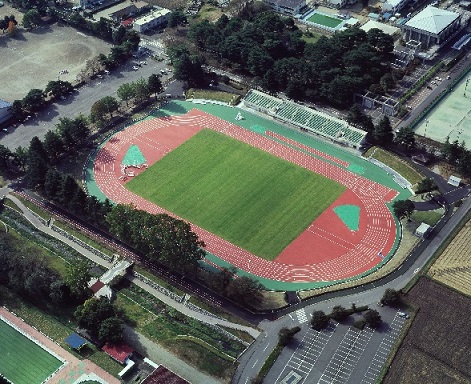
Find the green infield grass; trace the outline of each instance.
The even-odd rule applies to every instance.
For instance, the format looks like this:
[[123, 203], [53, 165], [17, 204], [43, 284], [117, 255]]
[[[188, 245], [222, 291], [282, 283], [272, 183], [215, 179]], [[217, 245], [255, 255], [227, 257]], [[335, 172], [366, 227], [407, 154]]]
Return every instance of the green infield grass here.
[[62, 362], [53, 356], [9, 325], [0, 319], [0, 344], [2, 347], [2, 357], [0, 360], [0, 373], [10, 381], [16, 384], [32, 384], [36, 383], [40, 384], [62, 365]]
[[306, 20], [308, 21], [317, 24], [326, 26], [327, 27], [334, 28], [338, 26], [342, 21], [342, 20], [337, 18], [317, 13], [315, 13]]
[[344, 192], [345, 188], [336, 182], [225, 135], [208, 129], [204, 129], [126, 184], [126, 188], [152, 202], [258, 256], [271, 260], [275, 259], [281, 251], [303, 232], [305, 228]]

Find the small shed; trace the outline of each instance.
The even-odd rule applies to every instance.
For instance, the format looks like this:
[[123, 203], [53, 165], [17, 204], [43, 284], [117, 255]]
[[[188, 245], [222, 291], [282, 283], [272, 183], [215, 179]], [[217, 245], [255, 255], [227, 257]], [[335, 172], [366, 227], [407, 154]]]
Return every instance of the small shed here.
[[431, 227], [427, 224], [422, 222], [416, 230], [415, 232], [415, 236], [423, 238], [425, 238], [429, 232]]
[[120, 364], [124, 364], [126, 360], [127, 359], [131, 356], [134, 351], [132, 347], [128, 345], [123, 342], [116, 344], [112, 344], [106, 343], [102, 348], [102, 350], [115, 360], [119, 362]]
[[461, 182], [461, 178], [459, 178], [455, 176], [451, 175], [448, 180], [448, 184], [449, 184], [455, 187], [459, 187]]
[[65, 341], [70, 347], [78, 351], [82, 348], [88, 344], [86, 340], [77, 334], [73, 333], [66, 338]]

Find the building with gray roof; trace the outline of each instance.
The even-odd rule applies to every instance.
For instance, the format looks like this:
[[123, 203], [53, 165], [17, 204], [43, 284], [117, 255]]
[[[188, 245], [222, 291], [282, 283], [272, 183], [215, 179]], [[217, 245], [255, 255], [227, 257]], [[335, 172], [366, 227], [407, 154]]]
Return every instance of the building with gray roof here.
[[11, 110], [12, 104], [8, 102], [1, 99], [0, 100], [0, 123], [2, 123], [9, 119], [11, 116]]
[[461, 15], [458, 13], [445, 10], [431, 6], [428, 6], [412, 18], [401, 27], [405, 41], [413, 40], [418, 41], [422, 44], [421, 48], [426, 49], [433, 45], [441, 46], [442, 45], [461, 28]]

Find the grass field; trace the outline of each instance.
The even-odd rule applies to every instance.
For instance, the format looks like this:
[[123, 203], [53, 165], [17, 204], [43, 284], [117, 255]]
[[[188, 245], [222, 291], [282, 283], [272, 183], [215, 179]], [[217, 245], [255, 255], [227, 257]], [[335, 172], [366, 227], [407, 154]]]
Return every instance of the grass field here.
[[427, 278], [421, 278], [418, 282], [406, 296], [406, 301], [419, 309], [415, 318], [382, 383], [387, 384], [415, 384], [419, 383], [436, 384], [469, 384], [471, 380], [471, 355], [469, 351], [469, 317], [471, 313], [471, 299]]
[[428, 275], [434, 279], [466, 294], [471, 296], [471, 262], [469, 246], [469, 240], [471, 236], [471, 221], [468, 221], [464, 227], [460, 231], [434, 263], [428, 271]]
[[365, 157], [371, 157], [379, 161], [393, 169], [397, 172], [407, 180], [413, 185], [414, 185], [423, 179], [424, 177], [418, 172], [404, 161], [397, 156], [378, 147], [373, 147], [365, 153]]
[[342, 21], [342, 20], [337, 18], [317, 13], [312, 14], [307, 20], [309, 22], [315, 23], [316, 24], [323, 25], [330, 28], [334, 28], [338, 26]]
[[167, 155], [144, 172], [125, 185], [129, 190], [161, 206], [187, 220], [265, 259], [272, 260], [292, 241], [346, 189], [340, 184], [220, 133], [209, 130], [203, 130]]
[[2, 347], [2, 357], [0, 360], [0, 373], [13, 383], [18, 384], [28, 384], [41, 383], [58, 368], [62, 365], [62, 362], [53, 356], [5, 322], [0, 319], [0, 344]]

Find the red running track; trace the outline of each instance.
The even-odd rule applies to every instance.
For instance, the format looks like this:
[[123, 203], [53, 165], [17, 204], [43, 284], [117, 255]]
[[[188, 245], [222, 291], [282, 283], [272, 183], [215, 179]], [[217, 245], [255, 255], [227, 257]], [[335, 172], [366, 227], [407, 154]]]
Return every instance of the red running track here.
[[[133, 204], [138, 208], [153, 213], [165, 213], [175, 215], [129, 191], [124, 187], [125, 181], [118, 179], [122, 176], [120, 164], [130, 145], [137, 144], [150, 165], [204, 128], [209, 128], [220, 132], [334, 180], [347, 187], [346, 191], [273, 261], [264, 260], [233, 244], [193, 224], [192, 228], [206, 244], [206, 250], [243, 270], [264, 278], [287, 282], [315, 282], [341, 280], [363, 273], [378, 264], [392, 249], [396, 234], [396, 225], [391, 213], [385, 204], [396, 196], [397, 192], [379, 184], [317, 158], [301, 152], [281, 142], [245, 129], [198, 110], [193, 110], [184, 115], [150, 119], [129, 127], [115, 135], [104, 144], [97, 154], [94, 166], [94, 175], [96, 183], [106, 196], [116, 203]], [[360, 206], [359, 231], [351, 231], [344, 225], [333, 211], [337, 205], [351, 204]], [[145, 169], [132, 168], [136, 176]], [[325, 154], [321, 157], [331, 159], [330, 155]]]

